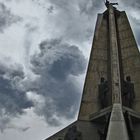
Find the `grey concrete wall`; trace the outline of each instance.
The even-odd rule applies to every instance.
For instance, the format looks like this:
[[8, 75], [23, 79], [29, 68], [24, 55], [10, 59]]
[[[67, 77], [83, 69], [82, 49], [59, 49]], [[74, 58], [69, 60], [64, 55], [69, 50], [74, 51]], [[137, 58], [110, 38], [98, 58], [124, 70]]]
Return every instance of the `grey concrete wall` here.
[[132, 82], [134, 83], [135, 89], [135, 93], [136, 97], [134, 102], [133, 109], [139, 112], [140, 112], [140, 53], [137, 46], [132, 30], [128, 20], [127, 16], [125, 12], [121, 12], [120, 16], [117, 21], [118, 25], [119, 34], [119, 38], [121, 50], [122, 58], [122, 62], [124, 77], [125, 80], [126, 76], [131, 76]]
[[99, 14], [97, 20], [95, 31], [94, 39], [93, 40], [92, 48], [90, 57], [89, 64], [87, 72], [87, 75], [85, 80], [85, 84], [83, 92], [83, 96], [82, 98], [80, 110], [78, 119], [81, 120], [87, 120], [89, 119], [89, 115], [94, 113], [98, 111], [100, 107], [98, 99], [98, 85], [100, 82], [100, 78], [103, 77], [106, 79], [107, 79], [107, 55], [108, 37], [107, 21], [104, 17], [103, 19], [103, 14]]

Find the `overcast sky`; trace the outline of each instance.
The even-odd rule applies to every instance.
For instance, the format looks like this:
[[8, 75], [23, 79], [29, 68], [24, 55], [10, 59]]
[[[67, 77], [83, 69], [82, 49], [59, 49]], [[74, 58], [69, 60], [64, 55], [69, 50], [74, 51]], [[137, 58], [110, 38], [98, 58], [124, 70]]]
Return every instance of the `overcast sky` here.
[[[80, 103], [80, 99], [82, 92], [85, 75], [92, 41], [97, 13], [101, 13], [106, 9], [102, 0], [25, 0], [0, 0], [0, 140], [43, 140], [72, 122], [76, 119]], [[126, 11], [139, 46], [140, 44], [140, 36], [139, 32], [140, 22], [140, 4], [139, 0], [118, 0], [119, 4], [118, 9]]]

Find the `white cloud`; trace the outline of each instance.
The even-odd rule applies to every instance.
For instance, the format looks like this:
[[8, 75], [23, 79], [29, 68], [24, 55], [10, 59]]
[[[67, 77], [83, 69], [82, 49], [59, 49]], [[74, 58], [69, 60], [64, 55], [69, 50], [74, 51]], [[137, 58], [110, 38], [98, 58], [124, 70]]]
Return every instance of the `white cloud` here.
[[10, 140], [8, 139], [15, 140], [28, 140], [26, 139], [33, 140], [42, 140], [46, 138], [46, 137], [51, 135], [57, 131], [63, 128], [69, 124], [70, 124], [71, 120], [70, 121], [64, 120], [63, 119], [64, 123], [63, 126], [55, 127], [48, 126], [44, 121], [44, 118], [36, 115], [33, 110], [34, 109], [28, 109], [30, 110], [26, 110], [26, 114], [18, 118], [14, 119], [13, 120], [11, 124], [9, 124], [9, 129], [5, 130], [5, 132], [4, 133], [0, 133], [0, 139], [5, 140]]

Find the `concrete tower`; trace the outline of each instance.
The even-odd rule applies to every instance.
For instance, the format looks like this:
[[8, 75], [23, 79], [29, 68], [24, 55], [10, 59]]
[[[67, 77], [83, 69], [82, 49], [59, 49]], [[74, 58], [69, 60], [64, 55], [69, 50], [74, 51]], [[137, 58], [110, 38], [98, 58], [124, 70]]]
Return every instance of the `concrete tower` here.
[[95, 31], [92, 47], [88, 68], [84, 87], [79, 114], [77, 121], [72, 124], [54, 135], [45, 140], [140, 140], [140, 55], [134, 36], [127, 17], [126, 13], [123, 11], [119, 11], [113, 6], [118, 4], [116, 3], [111, 3], [108, 1], [106, 1], [106, 5], [107, 9], [104, 13], [98, 15]]

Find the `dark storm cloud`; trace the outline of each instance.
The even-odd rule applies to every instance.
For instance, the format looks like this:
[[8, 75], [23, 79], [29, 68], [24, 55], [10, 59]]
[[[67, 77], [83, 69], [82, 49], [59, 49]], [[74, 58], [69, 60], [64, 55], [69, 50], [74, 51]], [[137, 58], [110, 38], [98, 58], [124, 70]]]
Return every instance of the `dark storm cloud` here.
[[0, 32], [1, 32], [5, 31], [3, 30], [8, 27], [14, 23], [15, 23], [21, 20], [21, 18], [11, 13], [11, 11], [2, 3], [0, 3]]
[[20, 87], [20, 83], [24, 78], [24, 74], [21, 67], [17, 65], [12, 65], [8, 66], [4, 65], [6, 64], [0, 63], [0, 99], [0, 129], [2, 130], [6, 128], [8, 123], [9, 123], [12, 118], [17, 116], [20, 114], [24, 113], [24, 109], [25, 109], [29, 108], [33, 106], [33, 103], [27, 99], [27, 98], [24, 91]]
[[73, 118], [75, 115], [77, 111], [78, 103], [79, 105], [80, 92], [77, 85], [76, 84], [75, 80], [77, 76], [84, 73], [86, 66], [86, 61], [82, 53], [78, 48], [77, 46], [72, 45], [65, 43], [61, 40], [57, 39], [53, 39], [51, 40], [47, 40], [41, 43], [40, 46], [40, 53], [37, 54], [33, 56], [32, 61], [32, 68], [35, 73], [40, 77], [36, 84], [34, 85], [39, 85], [34, 88], [37, 93], [42, 95], [43, 96], [45, 100], [45, 105], [43, 109], [37, 110], [37, 113], [45, 116], [47, 122], [51, 125], [58, 125], [59, 123], [59, 118], [64, 117], [68, 119], [69, 118]]

